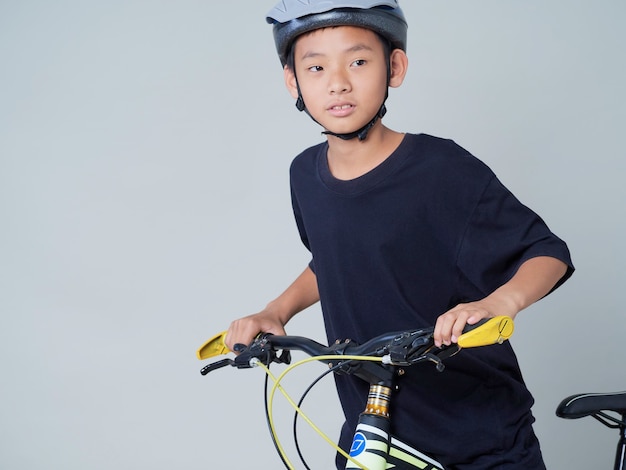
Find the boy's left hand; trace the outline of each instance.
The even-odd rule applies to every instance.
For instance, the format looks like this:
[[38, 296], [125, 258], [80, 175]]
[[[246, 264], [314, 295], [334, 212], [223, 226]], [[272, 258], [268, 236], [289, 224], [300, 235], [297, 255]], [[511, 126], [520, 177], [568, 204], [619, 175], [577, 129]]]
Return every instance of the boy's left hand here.
[[482, 319], [493, 317], [501, 313], [496, 312], [482, 301], [460, 304], [438, 317], [435, 327], [433, 335], [435, 346], [440, 347], [443, 345], [449, 345], [457, 342], [459, 336], [461, 336], [466, 325], [474, 325]]

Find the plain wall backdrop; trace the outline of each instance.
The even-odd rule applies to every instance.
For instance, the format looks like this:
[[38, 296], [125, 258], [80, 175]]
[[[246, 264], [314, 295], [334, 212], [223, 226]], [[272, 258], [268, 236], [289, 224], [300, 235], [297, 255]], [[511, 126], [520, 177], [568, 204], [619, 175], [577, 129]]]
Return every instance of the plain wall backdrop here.
[[[42, 1], [0, 2], [0, 449], [0, 468], [11, 470], [265, 468], [280, 468], [262, 417], [262, 371], [221, 370], [202, 378], [195, 352], [205, 339], [227, 327], [231, 319], [257, 311], [284, 289], [309, 261], [292, 220], [288, 183], [288, 164], [299, 151], [322, 140], [319, 128], [296, 109], [285, 88], [265, 15], [274, 1]], [[569, 244], [577, 272], [560, 290], [519, 315], [513, 341], [527, 382], [536, 399], [536, 427], [549, 469], [611, 468], [618, 435], [590, 418], [566, 422], [553, 414], [561, 399], [572, 393], [626, 390], [624, 371], [626, 320], [623, 307], [626, 225], [625, 153], [623, 142], [626, 120], [626, 4], [623, 0], [447, 1], [403, 0], [402, 4], [409, 23], [409, 74], [402, 88], [391, 91], [385, 123], [394, 129], [450, 137], [491, 166], [503, 182]], [[312, 418], [333, 438], [338, 435], [339, 409], [328, 379], [305, 404]], [[287, 331], [323, 339], [319, 309], [315, 306], [295, 319]], [[306, 437], [303, 444], [313, 468], [330, 468], [334, 452], [317, 438]], [[312, 367], [291, 382], [296, 388], [317, 376], [321, 369]], [[286, 446], [290, 438], [289, 423], [280, 432]]]

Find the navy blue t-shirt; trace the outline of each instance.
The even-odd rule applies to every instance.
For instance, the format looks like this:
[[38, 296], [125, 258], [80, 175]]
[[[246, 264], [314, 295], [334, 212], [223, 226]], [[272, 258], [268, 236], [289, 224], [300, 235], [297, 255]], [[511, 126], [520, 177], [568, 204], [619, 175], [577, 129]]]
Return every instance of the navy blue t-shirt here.
[[[570, 268], [559, 284], [574, 272], [567, 247], [534, 212], [519, 202], [484, 164], [452, 141], [425, 135], [407, 134], [396, 151], [372, 171], [348, 182], [332, 177], [327, 162], [327, 142], [310, 148], [294, 159], [290, 173], [294, 214], [302, 241], [312, 254], [311, 267], [316, 274], [328, 341], [349, 338], [361, 343], [384, 332], [432, 326], [439, 315], [460, 303], [482, 299], [510, 279], [524, 261], [537, 256], [550, 256], [564, 261]], [[394, 434], [444, 463], [476, 460], [477, 456], [509, 450], [521, 423], [531, 424], [533, 400], [523, 381], [514, 352], [509, 343], [466, 351], [448, 360], [443, 374], [428, 364], [409, 368], [394, 396], [392, 412], [402, 408], [401, 419], [394, 420]], [[340, 443], [346, 448], [367, 397], [367, 384], [357, 378], [336, 376], [336, 385], [346, 418]]]

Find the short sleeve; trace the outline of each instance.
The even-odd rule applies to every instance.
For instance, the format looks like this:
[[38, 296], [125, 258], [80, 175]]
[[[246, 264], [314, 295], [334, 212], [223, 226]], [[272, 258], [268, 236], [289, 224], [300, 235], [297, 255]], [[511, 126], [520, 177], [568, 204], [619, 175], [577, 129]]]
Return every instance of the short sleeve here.
[[458, 267], [463, 277], [486, 296], [512, 278], [522, 264], [529, 259], [540, 256], [549, 256], [560, 260], [568, 266], [568, 270], [555, 286], [553, 290], [563, 283], [572, 274], [574, 270], [567, 245], [553, 233], [538, 215], [519, 201], [494, 175], [488, 183], [473, 212], [465, 231], [458, 254]]

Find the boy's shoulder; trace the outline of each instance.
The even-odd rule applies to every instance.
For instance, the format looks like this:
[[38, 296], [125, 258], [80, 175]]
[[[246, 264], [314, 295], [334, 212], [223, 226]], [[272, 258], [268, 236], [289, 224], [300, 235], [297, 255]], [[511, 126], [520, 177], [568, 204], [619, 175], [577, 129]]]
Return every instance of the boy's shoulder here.
[[462, 184], [470, 184], [481, 187], [496, 176], [490, 167], [468, 150], [451, 139], [439, 137], [427, 134], [418, 134], [415, 138], [411, 153], [416, 156], [416, 165], [421, 165], [428, 168], [427, 172], [431, 174], [432, 178]]
[[322, 142], [311, 146], [302, 151], [293, 158], [290, 167], [290, 173], [293, 173], [296, 169], [309, 170], [315, 166], [318, 159], [318, 155], [325, 155], [327, 151], [328, 146], [327, 142]]
[[322, 151], [326, 151], [328, 147], [328, 142], [324, 141], [317, 144], [315, 144], [303, 150], [295, 156], [294, 160], [305, 158], [308, 156], [315, 155]]
[[434, 158], [466, 158], [470, 160], [479, 161], [473, 154], [452, 139], [436, 136], [429, 134], [422, 133], [420, 134], [406, 134], [414, 151], [419, 151], [422, 155]]

